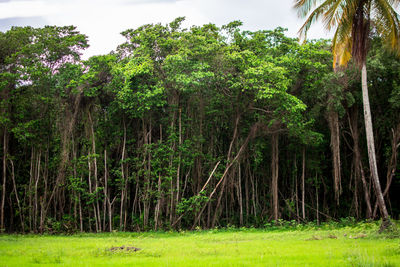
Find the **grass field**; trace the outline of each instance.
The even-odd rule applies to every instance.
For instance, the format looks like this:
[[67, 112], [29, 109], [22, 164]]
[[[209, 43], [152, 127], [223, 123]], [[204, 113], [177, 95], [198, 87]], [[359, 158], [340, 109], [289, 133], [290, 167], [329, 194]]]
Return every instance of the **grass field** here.
[[[47, 235], [0, 235], [0, 266], [51, 266], [55, 265], [68, 266], [400, 266], [400, 238], [390, 238], [386, 235], [377, 234], [378, 224], [374, 223], [368, 224], [364, 223], [345, 227], [334, 227], [327, 225], [319, 228], [309, 227], [298, 227], [279, 229], [230, 229], [184, 232], [112, 233], [64, 235], [53, 236]], [[113, 248], [118, 246], [133, 247], [142, 249], [137, 251]]]

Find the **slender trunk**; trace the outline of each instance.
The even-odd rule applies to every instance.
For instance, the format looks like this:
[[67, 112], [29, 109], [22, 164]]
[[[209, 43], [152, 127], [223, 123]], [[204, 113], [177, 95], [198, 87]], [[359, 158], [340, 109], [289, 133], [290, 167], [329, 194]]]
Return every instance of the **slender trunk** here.
[[[139, 211], [140, 209], [140, 202], [139, 205], [137, 203], [139, 202], [138, 198], [139, 200], [139, 183], [137, 180], [136, 185], [134, 199], [132, 207], [132, 213], [135, 214], [136, 214], [137, 210], [137, 206], [139, 206]], [[140, 214], [140, 211], [139, 212]]]
[[391, 149], [392, 147], [391, 157], [388, 168], [386, 177], [387, 179], [385, 189], [383, 193], [384, 197], [388, 194], [390, 187], [392, 181], [396, 171], [397, 167], [397, 161], [398, 149], [400, 146], [400, 122], [395, 129], [392, 129], [392, 136]]
[[335, 199], [339, 206], [339, 197], [342, 191], [341, 184], [341, 173], [340, 150], [340, 142], [339, 121], [338, 114], [335, 110], [330, 110], [328, 116], [328, 122], [331, 134], [330, 143], [332, 153], [333, 165], [334, 187], [335, 195]]
[[[154, 228], [156, 232], [159, 224], [159, 222], [158, 221], [160, 212], [161, 204], [161, 197], [162, 199], [161, 192], [161, 175], [159, 172], [158, 177], [158, 182], [157, 187], [158, 193], [157, 198], [157, 202], [155, 210], [154, 219], [155, 223]], [[160, 123], [160, 138], [159, 142], [161, 145], [163, 141], [162, 138], [162, 126]]]
[[[72, 197], [74, 198], [70, 200], [73, 202], [73, 216], [74, 220], [73, 225], [73, 229], [77, 229], [77, 221], [76, 221], [78, 217], [77, 202], [77, 193], [74, 189], [72, 192]], [[76, 177], [75, 175], [74, 177]]]
[[123, 231], [126, 231], [127, 224], [128, 210], [128, 198], [129, 200], [128, 184], [129, 178], [128, 180], [129, 174], [129, 168], [130, 167], [126, 166], [126, 173], [125, 186], [124, 191], [125, 189], [125, 196], [124, 212], [124, 216]]
[[248, 223], [249, 213], [250, 215], [249, 198], [249, 176], [250, 176], [248, 163], [248, 161], [246, 165], [245, 180], [245, 193], [246, 211], [246, 223]]
[[302, 188], [302, 216], [304, 222], [305, 220], [305, 186], [305, 158], [306, 154], [305, 151], [305, 147], [303, 147], [302, 156], [302, 174], [301, 178]]
[[[108, 150], [104, 149], [104, 193], [103, 212], [103, 228], [105, 232], [106, 230], [106, 219], [107, 209], [107, 205], [109, 201], [108, 186], [108, 178], [107, 159], [107, 151]], [[111, 225], [111, 221], [109, 221], [110, 226]]]
[[[99, 229], [100, 233], [102, 231], [101, 222], [101, 218], [100, 207], [98, 197], [98, 191], [99, 185], [98, 176], [97, 159], [97, 155], [95, 155], [94, 158], [94, 170], [95, 186], [95, 190], [96, 194], [95, 196], [97, 212], [98, 216], [98, 221]], [[95, 149], [95, 145], [94, 136], [93, 138], [93, 153], [96, 154]]]
[[[106, 231], [106, 226], [107, 208], [107, 202], [109, 201], [108, 190], [108, 178], [107, 159], [107, 152], [106, 147], [107, 149], [107, 143], [105, 143], [104, 146], [104, 186], [103, 191], [104, 195], [103, 206], [103, 230]], [[107, 120], [106, 112], [103, 113], [104, 117], [104, 121], [108, 121]], [[109, 223], [111, 224], [111, 220]]]
[[383, 222], [382, 221], [381, 230], [391, 225], [391, 222], [386, 207], [381, 188], [379, 178], [376, 161], [376, 157], [374, 141], [372, 122], [370, 107], [368, 92], [367, 81], [367, 75], [366, 62], [364, 61], [362, 65], [361, 77], [362, 81], [362, 90], [363, 100], [364, 114], [366, 133], [368, 152], [369, 163], [376, 196], [381, 213], [382, 218]]
[[7, 130], [5, 127], [3, 134], [3, 171], [2, 190], [1, 204], [0, 221], [0, 232], [1, 232], [5, 230], [4, 218], [5, 218], [4, 208], [5, 204], [6, 188], [6, 182], [7, 178], [6, 173], [7, 150]]
[[30, 176], [28, 188], [28, 195], [29, 195], [28, 199], [29, 213], [28, 211], [29, 221], [29, 231], [32, 231], [33, 215], [32, 208], [32, 191], [33, 179], [33, 175], [34, 153], [34, 149], [32, 145], [31, 151], [30, 170], [29, 176], [30, 174]]
[[301, 222], [300, 221], [299, 211], [299, 207], [298, 203], [299, 203], [298, 191], [298, 187], [297, 168], [297, 164], [296, 153], [294, 153], [294, 166], [295, 170], [294, 174], [295, 186], [295, 191], [296, 207], [296, 211], [297, 223]]
[[158, 178], [157, 193], [157, 203], [155, 209], [154, 220], [155, 224], [154, 226], [154, 230], [157, 231], [158, 225], [159, 223], [158, 218], [159, 220], [159, 215], [161, 203], [161, 175], [160, 173]]
[[[89, 192], [92, 198], [93, 191], [92, 187], [91, 174], [91, 164], [90, 153], [88, 156], [88, 176]], [[92, 203], [94, 216], [95, 221], [95, 225], [96, 231], [97, 233], [99, 229], [98, 226], [98, 222], [96, 213], [96, 208], [94, 202]], [[90, 227], [90, 223], [89, 221], [89, 225]]]
[[[316, 185], [315, 184], [316, 194], [316, 215], [317, 225], [319, 225], [319, 198], [318, 193], [319, 195], [318, 188], [320, 186]], [[318, 176], [316, 173], [316, 179], [315, 179], [317, 183], [317, 181]]]
[[279, 164], [279, 146], [278, 148], [279, 140], [279, 134], [272, 134], [271, 138], [272, 154], [271, 166], [272, 174], [272, 187], [273, 209], [273, 215], [275, 222], [277, 222], [279, 218], [278, 201], [278, 186]]
[[[383, 197], [387, 197], [388, 201], [389, 199], [387, 196], [389, 192], [390, 186], [391, 184], [397, 168], [397, 157], [398, 151], [397, 151], [400, 145], [400, 124], [398, 124], [395, 130], [393, 128], [392, 131], [391, 152], [391, 157], [388, 166], [386, 177], [386, 184], [385, 189], [383, 192]], [[377, 201], [374, 208], [373, 216], [375, 218], [378, 205]]]
[[257, 204], [256, 196], [257, 198], [257, 192], [255, 188], [254, 174], [250, 173], [250, 178], [252, 193], [252, 203], [253, 215], [255, 219], [257, 216], [257, 207], [256, 202]]
[[46, 150], [45, 159], [44, 170], [42, 179], [43, 181], [44, 187], [43, 194], [40, 200], [41, 211], [40, 212], [40, 224], [39, 228], [41, 234], [42, 233], [44, 232], [45, 224], [45, 210], [47, 201], [48, 181], [48, 174], [49, 154], [49, 143], [48, 141]]
[[[204, 211], [204, 210], [221, 183], [222, 182], [224, 181], [231, 167], [239, 158], [246, 147], [250, 139], [254, 134], [255, 129], [257, 128], [253, 127], [252, 128], [246, 139], [243, 143], [236, 155], [230, 162], [226, 167], [224, 172], [221, 178], [218, 182], [209, 196], [206, 203], [205, 204], [195, 219], [192, 229], [195, 227], [201, 216]], [[216, 216], [214, 212], [214, 216], [212, 220], [211, 227], [215, 227], [214, 226], [216, 220]]]
[[123, 227], [123, 215], [125, 199], [125, 179], [126, 179], [125, 175], [125, 171], [124, 164], [125, 158], [126, 138], [126, 129], [125, 120], [123, 123], [124, 130], [123, 141], [122, 153], [121, 158], [121, 178], [122, 182], [121, 187], [121, 194], [120, 213], [120, 228], [122, 231]]
[[[227, 171], [230, 168], [231, 164], [231, 162], [233, 146], [237, 138], [238, 126], [240, 119], [240, 115], [237, 113], [235, 121], [235, 125], [232, 139], [230, 143], [229, 150], [228, 149], [226, 169]], [[225, 179], [222, 184], [222, 186], [217, 202], [214, 214], [211, 225], [213, 228], [218, 217], [219, 210], [222, 198], [223, 195], [225, 191], [226, 183], [227, 179]]]
[[[147, 152], [147, 171], [146, 176], [147, 184], [146, 188], [147, 200], [147, 205], [145, 208], [145, 215], [146, 213], [145, 220], [145, 226], [149, 225], [148, 224], [150, 214], [151, 202], [152, 183], [151, 182], [151, 167], [152, 155], [151, 150], [150, 148]], [[148, 144], [151, 145], [152, 143], [152, 126], [151, 119], [149, 120], [148, 139]]]
[[[181, 149], [179, 149], [178, 162], [177, 172], [176, 183], [176, 206], [179, 202], [180, 196], [180, 181], [181, 163]], [[179, 146], [183, 145], [182, 144], [182, 111], [180, 107], [179, 112], [178, 126], [179, 128]]]
[[107, 202], [108, 208], [108, 212], [109, 228], [109, 232], [112, 232], [112, 208], [110, 199], [108, 197]]
[[[149, 182], [147, 173], [148, 173], [147, 165], [146, 161], [147, 159], [148, 141], [147, 128], [144, 117], [142, 120], [143, 140], [143, 144], [144, 148], [142, 165], [144, 169], [143, 175], [144, 181], [143, 187], [143, 191], [140, 197], [143, 203], [143, 225], [145, 229], [147, 226], [148, 218], [148, 214], [146, 213], [148, 204], [149, 202], [149, 197], [148, 186]], [[138, 206], [139, 208], [139, 216], [142, 217], [142, 212], [141, 205], [140, 202]], [[139, 183], [138, 181], [138, 185], [139, 187]]]
[[[175, 209], [175, 204], [176, 206], [175, 200], [175, 196], [174, 179], [171, 179], [170, 184], [170, 206], [169, 215], [170, 223], [172, 223], [174, 219]], [[172, 106], [173, 110], [171, 124], [170, 123], [170, 128], [171, 134], [175, 134], [175, 128], [176, 112], [177, 114], [175, 105], [177, 105], [178, 100], [175, 100], [175, 96], [174, 95], [172, 102]], [[176, 142], [174, 136], [172, 142], [171, 147], [171, 151], [173, 151], [170, 156], [169, 167], [171, 170], [173, 167], [173, 162], [174, 156], [176, 149]]]
[[95, 197], [94, 195], [97, 217], [98, 231], [100, 232], [102, 231], [101, 224], [101, 219], [99, 203], [98, 198], [98, 189], [99, 185], [98, 178], [97, 157], [96, 150], [96, 142], [95, 138], [93, 121], [91, 115], [89, 111], [88, 116], [90, 122], [90, 126], [92, 143], [93, 166], [94, 168], [94, 183], [95, 181], [94, 187]]
[[240, 213], [239, 220], [240, 226], [243, 226], [243, 198], [242, 194], [241, 177], [241, 168], [239, 163], [238, 165], [238, 195], [239, 209]]
[[10, 159], [11, 167], [11, 176], [13, 184], [13, 187], [17, 203], [18, 206], [20, 219], [21, 223], [22, 231], [25, 232], [24, 222], [23, 213], [20, 202], [18, 195], [17, 186], [16, 188], [15, 173], [13, 160]]
[[[211, 173], [208, 179], [202, 188], [197, 194], [196, 196], [200, 196], [200, 194], [204, 191], [214, 174], [217, 168], [220, 163], [220, 161], [218, 161]], [[174, 227], [182, 218], [187, 212], [189, 210], [187, 210], [177, 218], [174, 223], [171, 224], [171, 227]], [[208, 225], [209, 223], [209, 218], [207, 224]], [[208, 206], [209, 208], [211, 207], [209, 206]]]
[[[354, 181], [354, 199], [355, 213], [357, 219], [360, 218], [359, 206], [358, 193], [358, 179], [355, 178]], [[351, 191], [351, 181], [353, 180], [354, 176], [353, 169], [354, 169], [353, 165], [355, 164], [352, 164], [351, 169], [352, 170], [351, 172], [350, 179], [349, 188]], [[350, 215], [351, 217], [351, 214]]]
[[[74, 228], [77, 229], [77, 223], [76, 221], [78, 217], [77, 210], [78, 203], [77, 198], [78, 200], [78, 195], [79, 189], [74, 186], [72, 190], [73, 198], [71, 201], [73, 201], [74, 205]], [[76, 146], [75, 141], [76, 140], [72, 139], [72, 147], [74, 164], [73, 165], [73, 178], [74, 180], [77, 179], [77, 150]]]
[[[80, 231], [83, 232], [83, 220], [82, 207], [81, 194], [79, 191], [78, 196], [78, 203], [79, 211], [80, 227]], [[83, 178], [81, 175], [80, 179], [81, 185], [83, 182]]]
[[349, 122], [350, 130], [353, 140], [353, 151], [354, 155], [353, 157], [355, 173], [355, 177], [356, 183], [360, 177], [362, 182], [364, 194], [364, 198], [366, 205], [367, 210], [366, 211], [366, 217], [371, 219], [372, 213], [369, 190], [364, 171], [363, 164], [361, 158], [361, 153], [359, 147], [359, 141], [358, 118], [358, 111], [356, 107], [349, 117]]
[[41, 153], [39, 150], [39, 152], [37, 155], [37, 165], [35, 181], [34, 192], [34, 230], [37, 231], [37, 227], [38, 209], [38, 185], [40, 177], [41, 161]]

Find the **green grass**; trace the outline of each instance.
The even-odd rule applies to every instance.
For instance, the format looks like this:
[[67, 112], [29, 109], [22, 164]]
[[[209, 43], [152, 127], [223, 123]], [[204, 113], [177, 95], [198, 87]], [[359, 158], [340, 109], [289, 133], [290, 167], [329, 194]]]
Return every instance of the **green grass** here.
[[[0, 266], [51, 266], [55, 265], [68, 266], [400, 266], [400, 238], [389, 238], [384, 235], [377, 234], [377, 224], [359, 224], [352, 227], [333, 228], [329, 225], [317, 229], [300, 227], [296, 228], [275, 230], [241, 229], [218, 230], [183, 232], [113, 233], [89, 234], [80, 234], [69, 236], [12, 235], [0, 235]], [[141, 251], [110, 251], [111, 247], [124, 245], [138, 247]]]

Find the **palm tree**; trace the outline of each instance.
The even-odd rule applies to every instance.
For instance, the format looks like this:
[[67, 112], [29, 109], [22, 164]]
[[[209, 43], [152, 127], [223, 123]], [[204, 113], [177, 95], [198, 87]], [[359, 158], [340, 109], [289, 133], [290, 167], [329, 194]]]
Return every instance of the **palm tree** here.
[[368, 48], [369, 36], [372, 26], [376, 32], [388, 46], [393, 51], [400, 52], [400, 26], [399, 17], [394, 8], [400, 4], [400, 0], [295, 0], [295, 7], [300, 17], [307, 18], [304, 24], [299, 31], [301, 38], [305, 39], [307, 31], [313, 23], [322, 17], [325, 28], [330, 31], [334, 29], [335, 33], [332, 41], [334, 65], [346, 65], [351, 58], [353, 57], [356, 64], [361, 71], [361, 76], [364, 114], [369, 162], [374, 187], [382, 218], [382, 222], [381, 229], [385, 229], [392, 224], [389, 217], [381, 190], [377, 168], [374, 141], [372, 123], [368, 92], [367, 81], [366, 59]]

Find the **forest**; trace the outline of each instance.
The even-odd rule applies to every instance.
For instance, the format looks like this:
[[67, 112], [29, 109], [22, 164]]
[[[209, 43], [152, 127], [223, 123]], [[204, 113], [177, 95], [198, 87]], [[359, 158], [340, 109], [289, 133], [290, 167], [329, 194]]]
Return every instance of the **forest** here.
[[[346, 68], [335, 65], [331, 40], [311, 40], [303, 43], [286, 35], [285, 29], [250, 31], [241, 30], [242, 22], [234, 21], [221, 27], [211, 24], [182, 28], [183, 17], [166, 24], [149, 24], [122, 32], [125, 41], [108, 54], [81, 59], [82, 53], [89, 45], [87, 36], [77, 31], [75, 26], [15, 27], [0, 33], [0, 156], [1, 160], [0, 229], [4, 232], [56, 233], [200, 229], [220, 227], [263, 227], [275, 224], [338, 221], [344, 218], [351, 220], [379, 220], [382, 216], [369, 163], [361, 87], [361, 72], [352, 59]], [[400, 59], [386, 48], [382, 38], [372, 29], [366, 62], [377, 166], [384, 202], [391, 218], [400, 219], [400, 175], [398, 171], [400, 138]]]

